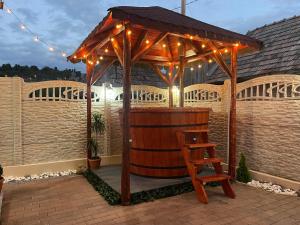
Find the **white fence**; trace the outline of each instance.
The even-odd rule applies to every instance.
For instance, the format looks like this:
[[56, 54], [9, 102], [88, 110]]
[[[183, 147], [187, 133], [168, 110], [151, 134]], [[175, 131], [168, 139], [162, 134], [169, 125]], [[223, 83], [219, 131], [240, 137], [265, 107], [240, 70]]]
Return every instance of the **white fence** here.
[[[69, 81], [51, 81], [32, 83], [24, 83], [22, 79], [16, 78], [0, 78], [0, 137], [0, 162], [5, 165], [20, 165], [80, 158], [85, 156], [86, 136], [86, 84]], [[238, 126], [237, 143], [238, 150], [245, 153], [249, 164], [252, 169], [300, 181], [300, 150], [299, 146], [300, 132], [300, 76], [284, 74], [257, 78], [237, 84], [237, 114]], [[226, 159], [228, 132], [228, 113], [230, 102], [230, 81], [225, 81], [223, 85], [197, 84], [185, 88], [185, 106], [190, 107], [212, 107], [210, 118], [210, 138], [212, 142], [218, 143], [219, 154]], [[122, 105], [123, 89], [105, 85], [92, 87], [92, 94], [93, 110], [102, 113], [105, 119], [107, 129], [99, 140], [103, 155], [117, 155], [121, 153], [121, 132], [118, 111]], [[151, 107], [168, 106], [168, 90], [154, 87], [153, 86], [132, 86], [131, 102], [133, 107]], [[178, 106], [178, 89], [174, 88], [174, 103]]]

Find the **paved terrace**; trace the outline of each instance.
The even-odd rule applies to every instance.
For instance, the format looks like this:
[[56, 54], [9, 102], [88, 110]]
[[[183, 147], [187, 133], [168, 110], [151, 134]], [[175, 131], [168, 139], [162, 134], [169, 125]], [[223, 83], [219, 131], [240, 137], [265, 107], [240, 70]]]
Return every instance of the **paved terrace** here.
[[95, 224], [108, 225], [118, 224], [135, 225], [141, 224], [146, 225], [196, 225], [200, 224], [211, 225], [225, 224], [240, 225], [246, 224], [257, 225], [272, 224], [281, 225], [300, 225], [300, 198], [273, 194], [240, 184], [233, 185], [237, 195], [237, 199], [230, 199], [225, 197], [219, 187], [215, 188], [208, 187], [209, 201], [208, 205], [198, 203], [193, 192], [177, 196], [126, 207], [116, 206], [109, 206], [88, 183], [83, 176], [70, 176], [19, 184], [9, 184], [4, 187], [5, 197], [2, 215], [2, 225], [31, 225], [40, 224], [55, 225], [64, 224], [91, 225]]

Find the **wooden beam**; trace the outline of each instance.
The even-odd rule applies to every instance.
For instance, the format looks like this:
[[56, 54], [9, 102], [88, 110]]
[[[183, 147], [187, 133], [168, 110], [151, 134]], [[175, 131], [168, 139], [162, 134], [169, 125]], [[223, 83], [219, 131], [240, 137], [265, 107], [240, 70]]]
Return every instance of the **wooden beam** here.
[[238, 49], [237, 47], [233, 47], [231, 53], [231, 101], [230, 108], [229, 129], [229, 165], [228, 172], [232, 179], [235, 179], [236, 173], [236, 94], [237, 74], [237, 57]]
[[[111, 41], [111, 44], [118, 59], [121, 65], [123, 65], [123, 59], [124, 55], [122, 50], [117, 40], [118, 39], [113, 39], [115, 40]], [[127, 31], [123, 31], [123, 33], [125, 32]], [[124, 34], [123, 35], [124, 37]]]
[[207, 43], [209, 46], [213, 51], [213, 57], [222, 70], [230, 77], [232, 72], [229, 68], [225, 61], [223, 60], [222, 55], [219, 50], [216, 46], [212, 41], [208, 41]]
[[171, 63], [169, 69], [169, 106], [170, 108], [174, 106], [173, 99], [173, 75], [174, 65], [175, 64]]
[[[184, 75], [185, 57], [186, 50], [185, 47], [185, 42], [181, 44], [182, 47], [180, 49], [179, 66], [179, 75], [178, 73], [179, 79], [179, 105], [180, 107], [184, 107]], [[182, 43], [185, 40], [181, 40]]]
[[178, 77], [179, 75], [179, 70], [178, 70], [175, 75], [174, 77], [173, 75], [172, 82], [173, 84]]
[[147, 30], [143, 30], [142, 33], [141, 33], [136, 41], [135, 45], [132, 49], [132, 55], [136, 55], [136, 54], [139, 50], [144, 42], [147, 36], [148, 32]]
[[153, 69], [158, 76], [168, 85], [170, 85], [170, 82], [167, 78], [161, 71], [157, 65], [151, 64], [150, 64]]
[[131, 66], [132, 62], [131, 57], [131, 45], [130, 38], [127, 32], [129, 29], [127, 23], [125, 26], [125, 30], [123, 33], [123, 61], [124, 59], [123, 69], [123, 115], [122, 121], [123, 139], [122, 165], [121, 189], [121, 200], [123, 205], [130, 205], [130, 150], [131, 146], [130, 141], [131, 143], [130, 136], [130, 122], [131, 88]]
[[110, 59], [105, 61], [99, 65], [100, 67], [100, 69], [94, 74], [93, 75], [91, 83], [92, 86], [97, 80], [101, 79], [104, 74], [108, 69], [116, 60], [114, 59]]
[[[91, 151], [89, 148], [88, 144], [91, 139], [91, 123], [92, 125], [91, 116], [91, 106], [92, 108], [91, 101], [91, 82], [92, 74], [94, 67], [95, 66], [88, 63], [86, 63], [86, 86], [87, 84], [86, 91], [87, 111], [87, 159], [90, 159], [91, 157]], [[88, 166], [89, 169], [89, 164], [87, 164]]]
[[140, 60], [143, 56], [143, 55], [147, 54], [147, 53], [151, 48], [153, 46], [157, 43], [158, 43], [166, 37], [168, 33], [162, 33], [156, 37], [155, 40], [147, 45], [146, 45], [142, 48], [133, 56], [132, 61], [135, 62]]

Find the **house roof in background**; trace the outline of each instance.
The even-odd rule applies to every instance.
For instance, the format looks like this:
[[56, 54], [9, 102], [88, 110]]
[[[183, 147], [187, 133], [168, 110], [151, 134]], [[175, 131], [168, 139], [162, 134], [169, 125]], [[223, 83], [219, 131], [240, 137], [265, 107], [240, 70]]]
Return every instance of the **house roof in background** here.
[[[294, 16], [294, 17], [282, 20], [256, 29], [248, 32], [247, 35], [260, 40], [264, 42], [264, 47], [261, 51], [244, 54], [239, 56], [238, 61], [238, 77], [240, 80], [247, 79], [254, 76], [258, 76], [274, 74], [281, 74], [285, 73], [294, 74], [300, 74], [300, 16]], [[217, 66], [214, 71], [205, 78], [208, 83], [218, 82], [227, 79], [227, 77]]]

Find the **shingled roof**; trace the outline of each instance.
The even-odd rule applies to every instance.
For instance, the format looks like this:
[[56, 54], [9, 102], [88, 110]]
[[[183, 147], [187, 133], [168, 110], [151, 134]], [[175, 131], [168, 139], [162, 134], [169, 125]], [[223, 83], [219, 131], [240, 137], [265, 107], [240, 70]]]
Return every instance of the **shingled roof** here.
[[[247, 35], [256, 39], [263, 41], [264, 47], [261, 51], [249, 53], [239, 56], [238, 61], [238, 80], [245, 80], [255, 76], [260, 76], [274, 74], [300, 74], [300, 16], [294, 16], [294, 17], [267, 25], [248, 32]], [[204, 79], [209, 83], [219, 82], [229, 78], [216, 66], [215, 69]]]

